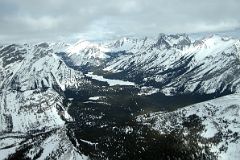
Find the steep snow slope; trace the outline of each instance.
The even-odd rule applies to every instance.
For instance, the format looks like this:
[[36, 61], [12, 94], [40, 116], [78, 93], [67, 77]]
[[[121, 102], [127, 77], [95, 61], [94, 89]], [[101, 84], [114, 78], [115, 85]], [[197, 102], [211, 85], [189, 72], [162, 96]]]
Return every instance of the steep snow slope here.
[[176, 132], [184, 135], [185, 139], [189, 138], [194, 136], [196, 141], [200, 147], [209, 147], [211, 152], [215, 154], [219, 160], [226, 160], [230, 159], [235, 160], [239, 159], [240, 155], [240, 139], [239, 135], [240, 131], [240, 94], [233, 94], [226, 96], [186, 107], [173, 112], [162, 112], [152, 113], [148, 115], [143, 115], [138, 117], [138, 121], [147, 125], [158, 131], [162, 134], [168, 134], [172, 132]]
[[[10, 155], [13, 156], [19, 152], [24, 153], [21, 158], [27, 158], [26, 152], [30, 154], [37, 152], [35, 156], [45, 159], [43, 156], [49, 156], [50, 154], [57, 154], [56, 150], [67, 148], [64, 152], [58, 155], [69, 157], [67, 158], [80, 156], [68, 139], [63, 128], [64, 126], [65, 120], [71, 120], [63, 105], [63, 97], [62, 92], [68, 87], [77, 87], [84, 84], [83, 74], [68, 68], [60, 58], [54, 54], [53, 49], [59, 48], [54, 45], [50, 45], [46, 43], [44, 43], [37, 45], [11, 45], [4, 47], [0, 50], [0, 104], [0, 135], [0, 147], [1, 159]], [[51, 146], [49, 139], [56, 141], [56, 148], [46, 148], [40, 146], [42, 145]], [[60, 143], [62, 140], [66, 145]], [[32, 134], [36, 132], [36, 136]], [[15, 141], [20, 143], [15, 144]]]

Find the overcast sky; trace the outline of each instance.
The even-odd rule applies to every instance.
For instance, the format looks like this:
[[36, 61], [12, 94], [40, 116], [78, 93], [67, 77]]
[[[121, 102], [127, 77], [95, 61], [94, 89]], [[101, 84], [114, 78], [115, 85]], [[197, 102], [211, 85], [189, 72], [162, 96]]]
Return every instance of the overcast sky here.
[[156, 35], [159, 33], [188, 33], [212, 31], [219, 31], [230, 30], [240, 28], [240, 0], [0, 0], [0, 41], [4, 42], [33, 41], [44, 41], [65, 40], [73, 38], [100, 39], [108, 38], [127, 35]]

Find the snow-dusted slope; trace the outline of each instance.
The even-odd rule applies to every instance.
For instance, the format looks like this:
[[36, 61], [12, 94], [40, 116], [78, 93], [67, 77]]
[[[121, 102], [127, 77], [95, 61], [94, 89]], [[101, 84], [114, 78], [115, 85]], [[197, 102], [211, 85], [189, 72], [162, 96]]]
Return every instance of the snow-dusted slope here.
[[[77, 87], [85, 83], [83, 79], [83, 74], [68, 68], [60, 58], [54, 54], [53, 50], [58, 48], [58, 46], [43, 43], [38, 45], [11, 45], [4, 47], [0, 50], [0, 114], [0, 134], [2, 135], [0, 138], [0, 159], [7, 157], [11, 154], [17, 154], [19, 150], [24, 150], [20, 153], [25, 153], [29, 152], [30, 155], [34, 153], [41, 158], [46, 159], [42, 156], [56, 155], [61, 149], [65, 150], [60, 155], [68, 159], [75, 156], [80, 155], [75, 151], [73, 146], [68, 139], [63, 128], [65, 123], [64, 119], [71, 120], [63, 105], [63, 97], [62, 93], [66, 87]], [[45, 148], [40, 145], [45, 145], [51, 147], [49, 138], [52, 141], [56, 141], [56, 146], [53, 148]], [[37, 135], [42, 133], [44, 135], [37, 139]], [[56, 134], [46, 134], [49, 132], [56, 132]], [[62, 140], [66, 145], [60, 143]], [[36, 137], [32, 134], [36, 132]], [[27, 157], [29, 155], [23, 155], [23, 157]]]
[[178, 132], [180, 138], [180, 133], [182, 133], [186, 139], [194, 136], [197, 139], [195, 139], [200, 147], [209, 147], [211, 152], [215, 154], [219, 160], [235, 160], [239, 159], [240, 155], [240, 139], [239, 135], [240, 131], [240, 94], [234, 94], [204, 102], [183, 108], [173, 112], [162, 112], [152, 113], [148, 115], [143, 115], [138, 117], [137, 120], [149, 126], [158, 131], [162, 134], [168, 134], [172, 132]]

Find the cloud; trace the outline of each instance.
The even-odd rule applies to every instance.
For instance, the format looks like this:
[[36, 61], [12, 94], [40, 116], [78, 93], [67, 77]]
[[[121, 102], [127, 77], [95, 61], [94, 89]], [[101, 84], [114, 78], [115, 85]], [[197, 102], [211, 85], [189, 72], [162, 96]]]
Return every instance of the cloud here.
[[240, 27], [240, 0], [230, 0], [226, 1], [222, 0], [173, 0], [86, 0], [34, 0], [0, 0], [0, 41], [5, 42], [34, 41], [49, 41], [62, 40], [73, 37], [78, 38], [101, 39], [127, 35], [155, 35], [159, 33], [185, 33], [232, 30]]

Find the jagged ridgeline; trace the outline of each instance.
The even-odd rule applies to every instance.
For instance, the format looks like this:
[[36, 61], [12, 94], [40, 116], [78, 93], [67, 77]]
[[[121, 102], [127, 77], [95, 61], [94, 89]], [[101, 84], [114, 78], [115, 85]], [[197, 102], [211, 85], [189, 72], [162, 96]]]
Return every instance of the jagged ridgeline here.
[[210, 36], [194, 41], [184, 34], [170, 35], [161, 34], [155, 37], [125, 37], [120, 39], [94, 42], [82, 40], [74, 44], [58, 43], [21, 44], [0, 45], [0, 159], [120, 159], [222, 159], [238, 159], [240, 155], [238, 149], [240, 144], [239, 140], [240, 108], [239, 104], [240, 78], [240, 40], [217, 36]]

